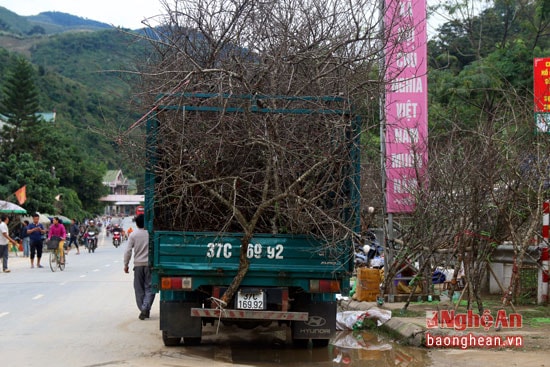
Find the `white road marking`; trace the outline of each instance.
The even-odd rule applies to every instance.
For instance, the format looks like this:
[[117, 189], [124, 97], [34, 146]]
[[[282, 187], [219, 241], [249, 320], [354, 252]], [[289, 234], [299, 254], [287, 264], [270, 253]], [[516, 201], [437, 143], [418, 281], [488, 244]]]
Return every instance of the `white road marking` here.
[[4, 313], [0, 313], [0, 318], [8, 315], [10, 313], [8, 312], [2, 312]]
[[101, 270], [99, 269], [94, 269], [93, 272], [98, 272]]
[[33, 297], [33, 300], [37, 300], [44, 297], [44, 295], [42, 294], [38, 294], [40, 295], [35, 295], [37, 296]]

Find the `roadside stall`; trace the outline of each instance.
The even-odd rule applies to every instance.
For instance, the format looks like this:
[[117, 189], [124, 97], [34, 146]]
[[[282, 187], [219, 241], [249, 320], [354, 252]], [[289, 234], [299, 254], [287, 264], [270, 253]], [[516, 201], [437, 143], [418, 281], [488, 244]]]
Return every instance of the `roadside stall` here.
[[[18, 205], [7, 201], [0, 200], [0, 214], [12, 214], [16, 216], [20, 216], [27, 213], [25, 209]], [[9, 226], [10, 233], [16, 233], [17, 235], [12, 237], [14, 238], [19, 237], [19, 230], [20, 225], [17, 220], [12, 220]], [[9, 249], [17, 255], [18, 251], [23, 251], [22, 246], [19, 241], [19, 248], [14, 245]]]

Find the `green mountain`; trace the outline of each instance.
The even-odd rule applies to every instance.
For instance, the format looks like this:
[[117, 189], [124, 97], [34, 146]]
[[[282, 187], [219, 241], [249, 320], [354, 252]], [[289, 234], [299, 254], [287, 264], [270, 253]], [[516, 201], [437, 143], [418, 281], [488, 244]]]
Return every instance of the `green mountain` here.
[[[125, 146], [118, 137], [142, 115], [132, 105], [132, 84], [138, 82], [135, 75], [137, 60], [143, 60], [148, 45], [137, 39], [133, 33], [98, 22], [58, 12], [47, 12], [33, 17], [22, 17], [0, 6], [0, 89], [5, 79], [13, 55], [23, 55], [34, 65], [36, 73], [36, 84], [39, 90], [41, 111], [56, 111], [56, 122], [72, 139], [79, 148], [100, 164], [104, 164], [109, 169], [122, 169], [128, 177], [140, 178], [143, 169], [135, 162], [125, 160]], [[39, 26], [45, 31], [36, 31]]]
[[47, 33], [51, 33], [63, 31], [78, 30], [101, 30], [113, 28], [111, 25], [93, 20], [88, 19], [61, 12], [43, 12], [37, 15], [25, 17], [32, 23], [44, 27]]
[[66, 13], [58, 12], [45, 12], [32, 16], [20, 16], [4, 7], [0, 7], [0, 33], [6, 33], [17, 36], [25, 36], [40, 35], [65, 32], [70, 31], [90, 31], [113, 28], [108, 24], [71, 15]]

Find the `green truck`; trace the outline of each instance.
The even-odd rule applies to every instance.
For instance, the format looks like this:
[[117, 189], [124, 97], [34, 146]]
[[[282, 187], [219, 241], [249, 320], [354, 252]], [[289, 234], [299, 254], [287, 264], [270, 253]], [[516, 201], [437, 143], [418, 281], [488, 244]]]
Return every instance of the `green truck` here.
[[[200, 344], [203, 325], [221, 323], [247, 329], [276, 323], [290, 328], [292, 342], [297, 345], [327, 346], [336, 329], [337, 294], [349, 294], [349, 279], [353, 270], [353, 233], [359, 231], [360, 221], [359, 141], [360, 121], [344, 98], [336, 97], [240, 96], [194, 93], [175, 96], [161, 96], [147, 123], [147, 159], [145, 183], [145, 222], [150, 235], [150, 263], [153, 273], [153, 289], [160, 294], [160, 326], [164, 345]], [[268, 226], [255, 225], [253, 232], [239, 231], [234, 218], [238, 209], [244, 211], [237, 203], [233, 209], [221, 195], [231, 189], [220, 186], [207, 186], [221, 174], [215, 171], [210, 178], [199, 179], [198, 170], [216, 166], [208, 160], [214, 155], [196, 151], [204, 147], [196, 139], [189, 137], [198, 125], [215, 126], [226, 116], [230, 116], [241, 127], [240, 118], [257, 123], [253, 118], [290, 119], [284, 123], [344, 123], [342, 139], [335, 139], [328, 146], [346, 145], [342, 149], [336, 146], [334, 152], [343, 152], [338, 168], [324, 168], [312, 175], [312, 168], [305, 168], [284, 193], [294, 193], [271, 200], [264, 195], [250, 206], [271, 207], [270, 216], [281, 218], [275, 230]], [[340, 217], [337, 222], [331, 219], [335, 229], [322, 227], [319, 232], [297, 233], [290, 226], [299, 226], [300, 220], [287, 226], [284, 218], [301, 201], [314, 202], [294, 187], [304, 181], [322, 181], [323, 170], [339, 172], [330, 176], [333, 182], [328, 194], [316, 202], [323, 215], [331, 210]], [[252, 182], [232, 173], [234, 191], [226, 197], [237, 198], [237, 188]], [[204, 157], [199, 165], [184, 167], [196, 156]], [[249, 186], [243, 201], [258, 197]], [[204, 201], [207, 193], [226, 205]], [[177, 149], [188, 152], [175, 158], [168, 158]], [[238, 169], [246, 169], [248, 161], [244, 158], [240, 159]], [[265, 190], [266, 185], [260, 177], [253, 184]], [[202, 135], [206, 138], [217, 136], [210, 130]], [[161, 129], [168, 123], [174, 124], [170, 131]], [[180, 141], [167, 147], [175, 138]], [[186, 129], [178, 130], [180, 125], [187, 125]], [[228, 216], [220, 222], [216, 217]], [[172, 176], [183, 177], [180, 182]], [[194, 222], [197, 211], [200, 219]], [[234, 291], [227, 297], [232, 286]]]

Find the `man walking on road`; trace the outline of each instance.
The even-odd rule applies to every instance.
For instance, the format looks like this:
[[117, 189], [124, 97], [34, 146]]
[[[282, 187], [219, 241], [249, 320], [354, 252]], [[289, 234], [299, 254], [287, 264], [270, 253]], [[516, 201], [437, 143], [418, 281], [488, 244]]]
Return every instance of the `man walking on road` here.
[[127, 243], [127, 247], [124, 256], [124, 272], [129, 274], [129, 263], [133, 252], [134, 258], [133, 262], [134, 268], [134, 287], [136, 302], [140, 312], [138, 319], [143, 320], [150, 317], [150, 310], [154, 300], [155, 296], [151, 288], [151, 272], [148, 261], [148, 252], [149, 234], [144, 228], [144, 215], [137, 216], [135, 221], [138, 229], [131, 234]]
[[80, 229], [77, 223], [76, 224], [76, 219], [72, 219], [70, 229], [69, 227], [70, 238], [69, 242], [67, 246], [67, 252], [69, 253], [71, 249], [71, 244], [75, 243], [74, 244], [77, 251], [77, 255], [81, 253], [80, 252], [78, 242], [78, 238], [80, 231]]

